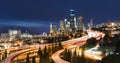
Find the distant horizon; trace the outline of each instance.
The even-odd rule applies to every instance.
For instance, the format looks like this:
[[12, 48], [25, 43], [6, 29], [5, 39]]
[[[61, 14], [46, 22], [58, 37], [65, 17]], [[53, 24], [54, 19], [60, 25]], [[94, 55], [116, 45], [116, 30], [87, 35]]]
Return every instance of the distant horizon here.
[[[44, 32], [48, 33], [49, 31], [50, 26], [49, 28], [50, 24], [50, 22], [47, 22], [43, 24], [39, 22], [37, 24], [38, 26], [34, 26], [28, 25], [24, 26], [26, 25], [14, 25], [16, 24], [12, 25], [0, 25], [1, 26], [0, 29], [3, 29], [1, 30], [0, 31], [0, 33], [8, 33], [8, 30], [14, 29], [18, 30], [22, 30], [20, 31], [23, 32], [27, 31], [32, 34], [42, 34]], [[53, 24], [57, 24], [58, 28], [59, 26], [59, 20], [58, 22], [54, 22]], [[41, 24], [42, 24], [42, 26], [38, 25]], [[31, 23], [34, 24], [35, 25], [35, 23]], [[87, 26], [87, 24], [84, 25]], [[115, 21], [110, 21], [113, 22]], [[24, 21], [23, 23], [25, 24]], [[103, 22], [99, 23], [100, 24]], [[104, 22], [107, 23], [109, 22]], [[52, 21], [51, 20], [51, 22], [52, 22]], [[7, 24], [7, 23], [6, 22], [6, 24]], [[27, 24], [27, 23], [26, 22], [26, 24]], [[96, 25], [96, 24], [95, 23], [95, 25]]]
[[[49, 27], [51, 22], [53, 23], [51, 24], [57, 24], [58, 28], [59, 26], [59, 20], [61, 20], [60, 18], [58, 21], [27, 21], [17, 20], [13, 20], [3, 19], [1, 20], [0, 18], [0, 22], [2, 21], [4, 22], [0, 23], [0, 28], [1, 29], [3, 30], [0, 30], [0, 34], [1, 33], [6, 33], [9, 31], [7, 30], [14, 29], [19, 29], [23, 32], [27, 31], [31, 33], [32, 34], [40, 34], [44, 32], [49, 32], [49, 28], [51, 27]], [[93, 17], [94, 21], [94, 25], [101, 24], [102, 23], [106, 23], [110, 21], [110, 22], [119, 21], [117, 20], [109, 21], [111, 20], [109, 20], [105, 22], [106, 21], [99, 23], [97, 23]], [[83, 21], [86, 27], [90, 21], [90, 19], [88, 20], [89, 22], [84, 21], [88, 19], [85, 19], [85, 17], [83, 17]]]

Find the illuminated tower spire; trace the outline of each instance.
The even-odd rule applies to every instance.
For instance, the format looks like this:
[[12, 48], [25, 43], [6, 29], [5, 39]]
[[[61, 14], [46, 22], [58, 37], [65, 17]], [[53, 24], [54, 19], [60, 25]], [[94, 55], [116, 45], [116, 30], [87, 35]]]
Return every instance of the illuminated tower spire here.
[[73, 17], [75, 16], [74, 11], [73, 9], [70, 9], [70, 16]]

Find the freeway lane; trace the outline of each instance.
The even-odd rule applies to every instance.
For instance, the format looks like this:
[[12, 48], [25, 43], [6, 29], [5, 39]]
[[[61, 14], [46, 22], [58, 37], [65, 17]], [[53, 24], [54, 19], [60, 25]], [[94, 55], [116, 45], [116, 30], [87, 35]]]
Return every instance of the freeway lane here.
[[17, 56], [22, 53], [29, 51], [35, 50], [37, 48], [31, 48], [33, 49], [28, 49], [17, 52], [10, 54], [8, 58], [6, 59], [5, 63], [12, 63], [12, 60]]
[[[69, 44], [62, 45], [65, 46], [63, 47], [69, 49], [70, 48], [74, 48], [75, 47], [84, 45], [87, 39], [89, 39], [91, 37], [95, 37], [97, 39], [103, 38], [104, 36], [104, 34], [100, 32], [95, 32], [91, 31], [93, 32], [89, 31], [87, 32], [91, 33], [87, 35], [89, 36], [86, 36], [79, 38], [71, 40]], [[56, 52], [52, 55], [52, 59], [53, 59], [55, 63], [71, 63], [60, 58], [60, 54], [65, 50], [63, 49], [61, 50], [60, 50]], [[91, 57], [95, 58], [99, 56], [94, 56], [86, 53], [85, 55], [89, 56], [89, 57], [93, 56]], [[94, 35], [93, 36], [93, 34], [94, 34]], [[69, 42], [69, 41], [68, 40], [68, 42]]]
[[50, 45], [48, 44], [42, 44], [40, 45], [35, 45], [25, 46], [25, 49], [27, 46], [27, 49], [19, 51], [17, 51], [9, 55], [5, 61], [5, 63], [12, 63], [14, 58], [23, 53], [35, 50], [39, 48], [39, 47], [44, 48], [45, 45]]
[[[62, 44], [65, 48], [72, 48], [78, 46], [78, 45], [83, 45], [83, 43], [82, 44], [78, 44], [78, 41], [79, 43], [83, 42], [89, 38], [91, 37], [97, 37], [101, 35], [102, 36], [101, 34], [97, 35], [97, 32], [91, 32], [91, 33], [96, 33], [96, 35], [95, 36], [84, 36], [85, 37], [77, 38], [78, 39], [68, 40], [68, 41], [64, 41], [64, 42], [62, 42]], [[41, 45], [30, 45], [30, 46], [26, 46], [29, 47], [29, 49], [25, 49], [25, 50], [18, 51], [9, 55], [6, 60], [5, 63], [12, 63], [12, 62], [14, 58], [17, 57], [19, 55], [25, 52], [27, 52], [35, 49], [39, 47], [44, 48], [45, 45], [51, 45], [51, 43], [50, 44], [41, 44]], [[60, 58], [59, 59], [56, 59], [57, 60], [53, 59], [56, 62], [56, 60], [59, 61]], [[56, 54], [56, 56], [58, 56], [59, 57], [60, 52], [59, 54]], [[54, 56], [51, 56], [54, 57]], [[72, 45], [70, 46], [70, 45]], [[75, 44], [76, 43], [76, 44]], [[69, 44], [69, 45], [68, 44]], [[75, 45], [74, 44], [75, 44]], [[73, 46], [74, 45], [74, 46]], [[64, 63], [64, 62], [63, 63]]]
[[[23, 50], [17, 51], [9, 55], [5, 61], [5, 63], [13, 63], [13, 59], [19, 55], [26, 52], [33, 51], [39, 48], [40, 46], [42, 50], [44, 47], [48, 45], [52, 45], [53, 43], [50, 43], [50, 44], [30, 45], [30, 46], [26, 46], [22, 48], [27, 48], [25, 50], [22, 49]], [[19, 49], [19, 47], [18, 48]], [[20, 49], [21, 49], [21, 48]]]
[[[18, 51], [9, 55], [6, 60], [5, 63], [12, 63], [13, 59], [19, 55], [25, 52], [28, 52], [34, 49], [39, 48], [39, 47], [44, 48], [45, 45], [51, 45], [52, 43], [48, 44], [35, 45], [26, 46], [23, 48], [30, 48], [28, 49], [23, 50], [19, 51]], [[70, 40], [62, 42], [62, 45], [71, 44], [73, 44], [73, 40], [78, 41], [75, 39], [71, 40]], [[82, 39], [88, 37], [89, 36], [85, 36], [81, 38], [78, 38], [78, 40], [84, 40]], [[66, 47], [67, 47], [67, 46], [66, 45]]]
[[71, 63], [63, 60], [59, 57], [60, 55], [64, 50], [63, 48], [62, 50], [60, 50], [56, 52], [52, 55], [52, 59], [53, 59], [55, 63]]

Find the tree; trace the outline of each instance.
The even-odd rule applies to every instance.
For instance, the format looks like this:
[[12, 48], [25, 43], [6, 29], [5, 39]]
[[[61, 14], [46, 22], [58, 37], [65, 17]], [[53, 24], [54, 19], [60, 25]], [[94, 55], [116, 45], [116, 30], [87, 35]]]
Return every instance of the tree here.
[[68, 50], [67, 55], [68, 56], [67, 61], [71, 62], [71, 52], [72, 51]]
[[120, 53], [120, 39], [117, 39], [116, 42], [115, 48], [116, 47], [115, 53]]
[[29, 54], [27, 54], [26, 61], [26, 63], [30, 63], [29, 56]]
[[38, 50], [38, 55], [41, 56], [42, 55], [42, 51], [40, 46]]
[[43, 55], [46, 55], [47, 51], [47, 47], [45, 46], [43, 51]]
[[32, 63], [36, 63], [36, 60], [34, 55], [32, 58]]
[[69, 50], [65, 49], [63, 53], [63, 59], [66, 60], [67, 60], [67, 51]]
[[63, 47], [61, 42], [59, 42], [58, 45], [59, 49], [62, 49]]
[[120, 59], [119, 61], [120, 57], [120, 55], [109, 55], [103, 58], [102, 59], [101, 63], [120, 63]]
[[4, 55], [5, 53], [5, 58], [7, 58], [7, 50], [5, 50]]
[[87, 39], [86, 44], [85, 43], [86, 48], [91, 48], [97, 45], [97, 41], [96, 38], [92, 37], [93, 38]]

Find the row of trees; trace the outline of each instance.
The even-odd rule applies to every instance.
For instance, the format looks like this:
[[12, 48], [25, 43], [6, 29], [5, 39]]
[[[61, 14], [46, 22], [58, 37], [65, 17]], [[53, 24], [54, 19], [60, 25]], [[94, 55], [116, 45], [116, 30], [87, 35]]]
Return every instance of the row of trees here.
[[39, 63], [54, 63], [52, 59], [50, 58], [52, 54], [56, 52], [58, 50], [62, 49], [63, 47], [61, 43], [62, 42], [57, 42], [59, 43], [53, 43], [55, 44], [45, 46], [43, 50], [40, 46], [37, 52], [37, 56], [33, 56], [32, 59], [32, 61], [30, 61], [29, 53], [28, 55], [27, 53], [26, 62], [27, 63], [32, 63], [30, 62], [35, 63], [36, 63], [36, 57], [40, 58], [39, 59]]

